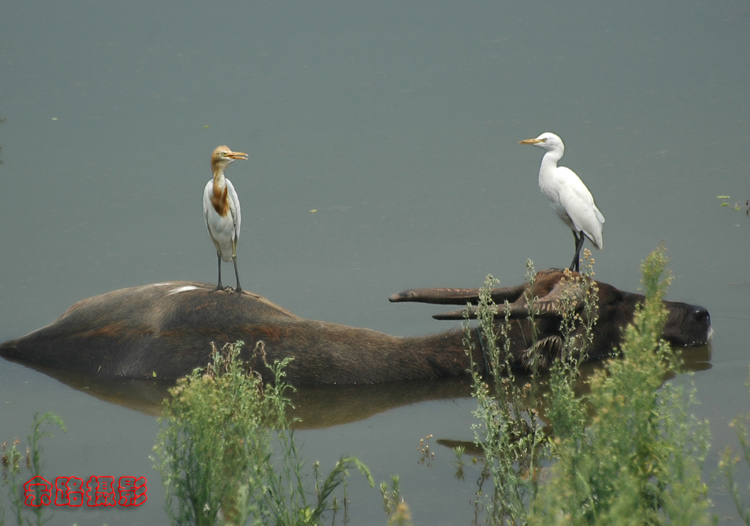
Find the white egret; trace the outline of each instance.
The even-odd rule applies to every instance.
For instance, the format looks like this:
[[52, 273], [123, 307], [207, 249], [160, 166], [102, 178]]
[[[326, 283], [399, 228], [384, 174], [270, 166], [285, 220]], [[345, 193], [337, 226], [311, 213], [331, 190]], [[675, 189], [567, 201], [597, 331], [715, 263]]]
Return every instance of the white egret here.
[[564, 153], [564, 145], [560, 137], [550, 132], [546, 132], [533, 139], [522, 140], [519, 144], [529, 144], [543, 148], [546, 152], [542, 160], [539, 173], [539, 185], [541, 190], [549, 199], [554, 210], [563, 222], [572, 229], [575, 239], [575, 255], [569, 269], [579, 271], [580, 253], [586, 236], [599, 249], [603, 248], [602, 227], [605, 219], [596, 206], [592, 195], [580, 178], [569, 168], [556, 165]]
[[236, 279], [236, 292], [241, 293], [241, 288], [237, 268], [236, 249], [240, 234], [241, 218], [240, 202], [231, 181], [225, 178], [224, 170], [237, 159], [247, 160], [247, 154], [233, 151], [226, 146], [219, 146], [213, 152], [211, 158], [211, 166], [214, 178], [206, 184], [203, 195], [203, 206], [205, 222], [210, 236], [215, 246], [218, 260], [218, 281], [217, 290], [222, 289], [221, 270], [221, 261], [233, 261]]

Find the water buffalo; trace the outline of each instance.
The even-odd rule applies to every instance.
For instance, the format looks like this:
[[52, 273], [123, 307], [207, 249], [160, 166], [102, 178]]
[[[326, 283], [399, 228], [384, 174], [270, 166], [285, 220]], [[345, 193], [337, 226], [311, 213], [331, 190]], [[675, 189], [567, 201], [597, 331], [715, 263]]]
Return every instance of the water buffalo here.
[[[531, 366], [532, 351], [536, 351], [537, 364], [546, 368], [562, 348], [560, 301], [565, 287], [573, 286], [569, 294], [574, 308], [579, 315], [584, 317], [583, 288], [577, 280], [578, 273], [559, 270], [539, 271], [533, 286], [536, 309], [535, 320], [537, 335], [537, 344], [532, 348], [527, 291], [530, 286], [529, 282], [513, 287], [500, 287], [492, 289], [491, 297], [498, 306], [497, 320], [504, 320], [505, 312], [504, 302], [508, 301], [510, 310], [512, 350], [515, 365], [522, 368]], [[596, 281], [598, 299], [598, 319], [594, 328], [593, 341], [588, 351], [588, 360], [601, 359], [614, 354], [619, 346], [622, 329], [632, 321], [636, 306], [645, 300], [643, 295], [622, 291], [609, 284]], [[662, 337], [675, 346], [692, 347], [706, 344], [711, 337], [712, 331], [709, 313], [704, 307], [679, 302], [663, 301], [669, 312]], [[423, 303], [463, 305], [462, 309], [434, 315], [433, 318], [441, 320], [464, 319], [467, 303], [477, 304], [479, 289], [448, 288], [408, 289], [389, 297], [390, 302], [419, 302]], [[584, 332], [584, 324], [578, 323], [573, 334], [579, 335]], [[469, 314], [471, 318], [476, 318], [476, 307], [471, 308]]]
[[[25, 336], [0, 344], [0, 355], [48, 369], [64, 369], [110, 377], [176, 379], [208, 363], [212, 342], [220, 344], [244, 340], [247, 344], [243, 356], [269, 381], [267, 370], [252, 351], [258, 341], [264, 342], [266, 360], [271, 361], [288, 357], [294, 358], [286, 370], [286, 380], [293, 384], [357, 384], [464, 375], [469, 363], [463, 344], [463, 331], [456, 329], [430, 336], [396, 337], [372, 330], [303, 319], [259, 296], [245, 291], [236, 295], [205, 284], [186, 282], [171, 282], [128, 288], [89, 298], [76, 303], [54, 322]], [[618, 343], [621, 330], [632, 318], [635, 306], [642, 296], [621, 291], [599, 282], [600, 321], [596, 326], [592, 357], [607, 356]], [[681, 303], [665, 302], [671, 314], [663, 336], [674, 344], [684, 346], [706, 344], [711, 332], [709, 313], [701, 307]], [[556, 286], [563, 275], [560, 271], [539, 272], [535, 290], [545, 308], [536, 320], [540, 337], [549, 341], [559, 336], [559, 316], [550, 305], [559, 290]], [[464, 302], [476, 289], [423, 289], [403, 292], [391, 297], [391, 301]], [[520, 367], [528, 353], [529, 321], [523, 316], [513, 321], [513, 352]], [[520, 314], [524, 309], [519, 300], [526, 286], [495, 289], [497, 301], [508, 299]], [[481, 345], [475, 345], [473, 360], [482, 364]], [[546, 345], [543, 352], [554, 352], [554, 346]]]

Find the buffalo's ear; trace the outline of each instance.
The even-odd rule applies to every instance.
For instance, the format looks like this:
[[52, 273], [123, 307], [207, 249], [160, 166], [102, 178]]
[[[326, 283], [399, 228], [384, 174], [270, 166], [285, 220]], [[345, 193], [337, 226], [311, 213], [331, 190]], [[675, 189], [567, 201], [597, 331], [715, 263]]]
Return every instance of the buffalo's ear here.
[[[567, 272], [556, 270], [538, 271], [534, 289], [537, 294], [535, 316], [546, 317], [559, 317], [561, 301], [568, 287], [574, 287], [573, 291], [567, 293], [572, 300], [574, 309], [580, 308], [585, 292], [576, 280], [570, 280]], [[476, 306], [479, 296], [479, 289], [457, 288], [425, 288], [421, 289], [408, 289], [389, 296], [389, 302], [419, 302], [423, 303], [463, 305], [469, 304], [469, 318], [476, 319]], [[529, 317], [529, 306], [526, 296], [530, 283], [526, 283], [512, 287], [498, 287], [492, 289], [491, 296], [498, 309], [496, 316], [505, 316], [506, 312], [504, 305], [507, 300], [510, 309], [508, 314], [510, 318]], [[436, 315], [432, 317], [439, 320], [452, 320], [465, 319], [465, 308]]]
[[[536, 307], [535, 316], [543, 318], [556, 318], [561, 316], [561, 303], [566, 290], [573, 303], [573, 309], [577, 310], [582, 306], [582, 302], [585, 292], [579, 283], [567, 281], [557, 281], [551, 289], [543, 296], [538, 297], [534, 303]], [[520, 294], [516, 300], [508, 305], [510, 318], [527, 318], [529, 314], [529, 305], [524, 294]], [[459, 320], [465, 318], [466, 309], [462, 309], [439, 314], [432, 316], [438, 320]], [[497, 303], [496, 319], [504, 318], [506, 314], [505, 304]], [[469, 309], [469, 319], [477, 319], [477, 307], [472, 305]]]
[[585, 291], [578, 282], [562, 281], [558, 281], [550, 291], [544, 296], [538, 297], [536, 303], [540, 316], [562, 316], [562, 302], [565, 294], [572, 303], [573, 310], [576, 311], [582, 307]]

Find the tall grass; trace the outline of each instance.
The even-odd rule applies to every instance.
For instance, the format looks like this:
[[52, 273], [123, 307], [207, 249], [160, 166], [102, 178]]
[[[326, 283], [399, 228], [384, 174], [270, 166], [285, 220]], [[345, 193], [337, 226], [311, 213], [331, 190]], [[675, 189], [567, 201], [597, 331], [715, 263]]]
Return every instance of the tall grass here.
[[[708, 429], [705, 423], [699, 422], [689, 413], [688, 407], [692, 402], [692, 394], [670, 384], [661, 387], [666, 370], [675, 370], [678, 365], [667, 344], [659, 339], [667, 316], [662, 300], [671, 279], [665, 270], [667, 260], [662, 248], [652, 253], [641, 266], [646, 300], [636, 311], [633, 323], [625, 329], [621, 346], [622, 358], [610, 361], [591, 380], [591, 392], [585, 399], [595, 414], [586, 427], [554, 441], [552, 451], [555, 460], [549, 480], [541, 489], [531, 509], [530, 524], [709, 524], [710, 520], [705, 486], [700, 479], [702, 463], [708, 450]], [[550, 418], [553, 431], [561, 419], [560, 415]]]
[[[697, 422], [687, 409], [692, 402], [692, 393], [670, 385], [661, 387], [665, 373], [679, 366], [666, 343], [659, 340], [667, 316], [662, 300], [669, 283], [664, 249], [657, 249], [641, 265], [646, 302], [638, 308], [632, 324], [625, 329], [621, 346], [622, 358], [609, 361], [590, 381], [590, 394], [578, 397], [573, 389], [597, 318], [596, 291], [591, 260], [584, 275], [570, 280], [569, 295], [563, 295], [559, 308], [564, 312], [560, 328], [565, 340], [549, 375], [549, 393], [544, 397], [551, 436], [547, 435], [539, 417], [541, 397], [535, 395], [535, 386], [542, 381], [533, 356], [529, 380], [520, 387], [509, 364], [508, 317], [496, 323], [493, 316], [498, 311], [488, 294], [495, 280], [488, 278], [479, 301], [479, 326], [490, 375], [482, 376], [474, 366], [474, 395], [477, 399], [475, 441], [482, 447], [494, 487], [487, 520], [494, 524], [709, 524], [707, 487], [700, 480], [701, 467], [708, 449], [708, 431], [706, 423]], [[533, 295], [534, 271], [529, 263], [530, 292], [528, 298], [531, 322], [536, 314]], [[576, 324], [584, 324], [583, 336], [574, 338]], [[534, 339], [531, 352], [543, 352]], [[583, 310], [574, 308], [582, 296]]]
[[[494, 490], [487, 508], [491, 510], [491, 517], [498, 521], [519, 522], [525, 516], [529, 495], [533, 495], [537, 489], [539, 457], [544, 455], [544, 450], [538, 447], [545, 439], [535, 405], [539, 371], [536, 360], [532, 359], [530, 382], [518, 385], [512, 365], [510, 333], [510, 309], [506, 301], [503, 322], [496, 324], [495, 317], [499, 310], [491, 296], [491, 289], [498, 281], [489, 275], [480, 291], [477, 312], [478, 327], [476, 331], [485, 364], [470, 363], [473, 385], [472, 396], [476, 398], [478, 403], [474, 414], [478, 421], [472, 426], [476, 442], [483, 450], [488, 472], [492, 480]], [[470, 358], [474, 355], [473, 330], [466, 322], [464, 328], [465, 334], [464, 341]], [[533, 306], [533, 292], [535, 273], [530, 265], [527, 277], [531, 282], [529, 298]], [[532, 306], [530, 313], [533, 322], [535, 310]], [[532, 338], [535, 345], [537, 339], [534, 333]]]
[[[172, 524], [212, 525], [217, 524], [309, 525], [318, 524], [324, 512], [331, 509], [334, 491], [343, 485], [350, 469], [356, 468], [373, 483], [368, 469], [355, 458], [342, 457], [327, 476], [322, 477], [316, 465], [313, 487], [307, 487], [304, 466], [286, 416], [289, 401], [285, 395], [288, 386], [283, 382], [285, 361], [269, 365], [276, 381], [265, 386], [259, 375], [249, 369], [240, 356], [241, 342], [213, 352], [212, 362], [204, 372], [197, 370], [171, 390], [172, 397], [165, 401], [156, 450], [158, 457], [157, 469], [161, 472], [166, 492], [166, 508]], [[264, 354], [260, 343], [255, 352]]]
[[[543, 466], [552, 459], [545, 426], [540, 418], [542, 399], [538, 390], [543, 381], [541, 353], [550, 351], [549, 342], [539, 342], [535, 321], [539, 312], [538, 299], [534, 292], [536, 275], [533, 264], [528, 261], [526, 278], [529, 282], [526, 297], [531, 333], [530, 345], [528, 350], [530, 370], [520, 379], [513, 368], [510, 309], [507, 300], [503, 308], [504, 318], [497, 322], [494, 317], [501, 311], [491, 298], [491, 289], [498, 281], [489, 275], [480, 291], [477, 311], [479, 343], [486, 361], [486, 371], [478, 364], [472, 363], [473, 394], [478, 403], [474, 413], [478, 421], [473, 427], [476, 443], [484, 452], [485, 462], [494, 490], [488, 507], [490, 522], [498, 524], [522, 524], [526, 522], [529, 507], [538, 492]], [[597, 315], [597, 298], [595, 284], [587, 275], [572, 277], [567, 277], [558, 309], [563, 312], [561, 330], [564, 337], [552, 369], [550, 411], [565, 415], [565, 433], [583, 425], [583, 409], [573, 393], [572, 386], [578, 375], [578, 366], [583, 362]], [[469, 356], [473, 355], [472, 330], [467, 322], [464, 326], [466, 344]], [[577, 324], [584, 324], [585, 329], [581, 338], [574, 336]], [[577, 306], [582, 299], [584, 304], [583, 315], [577, 313]], [[583, 266], [593, 275], [591, 264]]]
[[[31, 507], [26, 505], [22, 490], [23, 482], [42, 475], [42, 438], [53, 437], [53, 433], [47, 429], [55, 425], [66, 433], [65, 422], [51, 411], [43, 414], [35, 413], [30, 432], [25, 454], [25, 464], [27, 475], [22, 476], [21, 461], [24, 457], [19, 449], [20, 442], [17, 438], [13, 440], [9, 449], [7, 443], [3, 441], [1, 454], [3, 479], [3, 485], [7, 485], [10, 506], [14, 521], [18, 526], [27, 525], [33, 525], [40, 526], [50, 521], [52, 517], [47, 514], [48, 505]], [[34, 502], [42, 502], [41, 488], [37, 486], [34, 493]], [[0, 500], [0, 525], [4, 524], [5, 511]]]

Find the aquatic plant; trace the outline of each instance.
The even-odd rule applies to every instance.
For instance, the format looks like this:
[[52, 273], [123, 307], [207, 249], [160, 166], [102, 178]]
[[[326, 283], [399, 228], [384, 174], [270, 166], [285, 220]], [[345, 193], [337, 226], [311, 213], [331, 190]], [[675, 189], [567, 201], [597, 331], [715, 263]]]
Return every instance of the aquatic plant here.
[[[321, 477], [316, 465], [314, 488], [307, 488], [303, 472], [304, 462], [299, 453], [286, 413], [290, 403], [284, 392], [290, 388], [283, 381], [286, 361], [266, 365], [271, 369], [275, 382], [264, 385], [259, 374], [249, 368], [240, 356], [241, 341], [212, 352], [212, 363], [204, 370], [197, 370], [176, 385], [171, 391], [171, 398], [165, 400], [156, 449], [158, 457], [157, 468], [161, 473], [166, 493], [166, 508], [172, 524], [212, 525], [217, 524], [318, 524], [323, 513], [330, 509], [333, 492], [344, 483], [350, 469], [356, 468], [374, 485], [369, 471], [356, 457], [342, 457], [327, 476]], [[263, 356], [263, 346], [260, 342], [255, 349], [256, 354]]]
[[[13, 439], [8, 450], [6, 441], [2, 445], [2, 452], [3, 484], [7, 485], [8, 497], [16, 525], [35, 525], [40, 526], [48, 522], [52, 517], [46, 515], [47, 506], [27, 506], [21, 490], [23, 484], [21, 474], [20, 460], [24, 457], [19, 450], [20, 443], [19, 439]], [[41, 414], [35, 412], [25, 454], [25, 463], [28, 474], [28, 480], [42, 476], [42, 449], [41, 440], [48, 437], [52, 438], [53, 434], [45, 428], [52, 426], [58, 426], [63, 432], [67, 431], [61, 418], [51, 412]], [[42, 502], [41, 486], [35, 486], [33, 498], [35, 502]], [[4, 524], [4, 511], [0, 500], [0, 524]], [[24, 512], [30, 513], [34, 517], [24, 517]]]
[[[660, 337], [666, 317], [662, 299], [670, 281], [663, 247], [650, 254], [641, 267], [646, 300], [638, 307], [633, 323], [625, 329], [619, 358], [607, 361], [588, 383], [589, 394], [576, 394], [580, 367], [592, 336], [598, 313], [596, 284], [593, 280], [593, 260], [586, 254], [583, 274], [569, 277], [570, 283], [561, 296], [559, 306], [565, 313], [561, 323], [562, 349], [548, 376], [541, 377], [532, 355], [530, 375], [522, 378], [509, 366], [507, 336], [510, 319], [506, 305], [504, 321], [496, 322], [493, 315], [498, 311], [488, 292], [496, 282], [490, 275], [486, 281], [479, 302], [478, 329], [488, 368], [484, 375], [480, 364], [473, 364], [473, 396], [477, 399], [475, 440], [485, 455], [484, 464], [494, 488], [487, 509], [491, 524], [703, 524], [710, 522], [706, 486], [700, 481], [701, 467], [708, 449], [708, 429], [706, 423], [697, 421], [687, 409], [693, 401], [693, 391], [669, 384], [661, 386], [666, 373], [678, 369], [680, 363]], [[538, 311], [533, 298], [534, 268], [529, 261], [527, 278], [531, 283], [528, 300], [531, 322]], [[536, 352], [542, 345], [532, 333], [530, 352]], [[466, 323], [466, 347], [471, 350], [472, 330]], [[539, 392], [545, 381], [549, 385], [544, 397]], [[548, 427], [539, 418], [543, 411]], [[582, 297], [584, 307], [576, 309]]]
[[[708, 450], [708, 428], [706, 422], [698, 422], [687, 408], [693, 401], [693, 392], [671, 384], [661, 385], [666, 371], [675, 370], [679, 364], [666, 343], [659, 340], [666, 314], [661, 302], [671, 279], [665, 269], [667, 260], [662, 247], [649, 255], [641, 267], [646, 300], [638, 309], [632, 324], [626, 328], [621, 348], [622, 358], [608, 361], [590, 382], [591, 392], [579, 401], [590, 406], [593, 416], [584, 427], [574, 426], [554, 439], [551, 445], [551, 453], [555, 461], [551, 467], [548, 481], [542, 485], [531, 507], [528, 523], [535, 524], [709, 524], [707, 487], [701, 482], [701, 467]], [[564, 410], [549, 415], [553, 431], [571, 424]]]
[[[540, 455], [544, 455], [544, 449], [539, 447], [545, 439], [538, 413], [536, 390], [539, 384], [539, 370], [536, 359], [537, 353], [532, 351], [530, 379], [521, 386], [517, 381], [512, 364], [510, 333], [510, 308], [506, 301], [504, 322], [496, 324], [495, 319], [498, 309], [491, 296], [491, 289], [499, 282], [490, 274], [480, 290], [477, 312], [478, 327], [474, 330], [468, 322], [464, 322], [464, 342], [470, 360], [474, 354], [473, 333], [477, 335], [484, 359], [484, 364], [471, 363], [472, 395], [477, 401], [477, 409], [473, 412], [478, 422], [472, 425], [476, 444], [483, 450], [487, 472], [493, 483], [493, 493], [488, 507], [493, 522], [522, 523], [529, 500], [536, 493]], [[529, 262], [527, 267], [529, 314], [531, 327], [535, 327], [534, 318], [536, 314], [535, 299], [533, 295], [535, 276], [533, 265]], [[536, 349], [538, 341], [536, 331], [531, 332], [531, 349]], [[469, 308], [467, 304], [466, 315], [468, 320]]]

